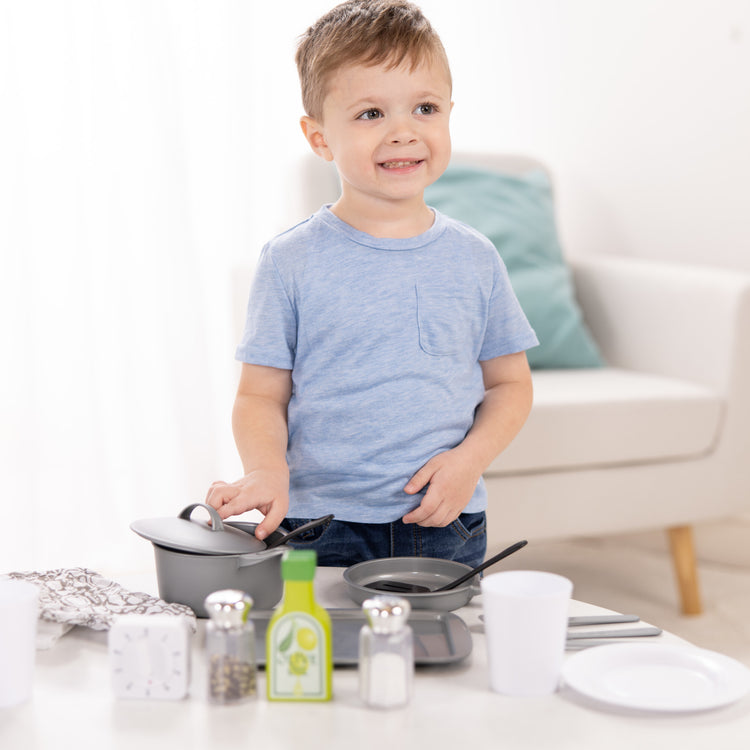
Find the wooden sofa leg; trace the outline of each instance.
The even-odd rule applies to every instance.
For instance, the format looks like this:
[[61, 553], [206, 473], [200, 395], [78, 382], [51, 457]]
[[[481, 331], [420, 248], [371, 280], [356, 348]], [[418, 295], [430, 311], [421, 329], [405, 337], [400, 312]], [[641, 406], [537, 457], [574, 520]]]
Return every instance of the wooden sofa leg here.
[[667, 530], [673, 564], [677, 580], [681, 604], [681, 610], [683, 614], [692, 615], [700, 614], [702, 610], [699, 587], [692, 526], [686, 525], [684, 526], [672, 527]]

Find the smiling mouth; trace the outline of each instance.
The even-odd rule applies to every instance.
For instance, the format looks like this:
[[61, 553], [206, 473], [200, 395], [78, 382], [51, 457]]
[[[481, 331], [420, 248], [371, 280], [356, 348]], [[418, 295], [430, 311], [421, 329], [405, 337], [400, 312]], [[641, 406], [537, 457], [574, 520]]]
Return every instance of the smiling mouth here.
[[420, 159], [418, 160], [400, 160], [388, 161], [380, 163], [380, 166], [386, 169], [396, 169], [412, 167], [417, 166], [424, 161]]

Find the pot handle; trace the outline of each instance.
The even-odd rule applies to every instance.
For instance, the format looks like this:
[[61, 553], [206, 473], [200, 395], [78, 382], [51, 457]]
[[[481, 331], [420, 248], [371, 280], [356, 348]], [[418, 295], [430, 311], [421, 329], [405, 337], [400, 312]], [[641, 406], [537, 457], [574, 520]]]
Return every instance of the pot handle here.
[[178, 517], [182, 519], [189, 520], [194, 509], [198, 507], [205, 508], [209, 513], [211, 520], [211, 531], [224, 531], [224, 524], [216, 509], [209, 505], [204, 503], [193, 503], [184, 508], [180, 513]]
[[237, 567], [238, 569], [255, 565], [265, 561], [271, 557], [281, 555], [283, 554], [285, 550], [279, 547], [252, 553], [243, 554], [237, 556]]

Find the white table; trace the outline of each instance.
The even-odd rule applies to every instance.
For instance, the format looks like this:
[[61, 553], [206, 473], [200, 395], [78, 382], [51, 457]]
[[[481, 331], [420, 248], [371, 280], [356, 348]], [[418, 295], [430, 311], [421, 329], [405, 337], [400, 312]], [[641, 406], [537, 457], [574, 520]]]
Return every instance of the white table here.
[[[34, 696], [27, 704], [11, 709], [0, 709], [0, 749], [5, 750], [48, 750], [60, 748], [109, 750], [222, 749], [329, 748], [364, 749], [409, 748], [437, 750], [479, 746], [520, 750], [525, 748], [586, 749], [649, 748], [746, 749], [750, 740], [750, 698], [718, 710], [681, 715], [652, 714], [597, 706], [564, 686], [554, 695], [538, 698], [509, 698], [489, 690], [480, 596], [458, 612], [473, 633], [473, 654], [459, 664], [417, 668], [414, 699], [406, 708], [384, 712], [365, 708], [357, 697], [357, 668], [336, 668], [334, 675], [334, 700], [326, 704], [270, 703], [264, 697], [265, 677], [259, 672], [259, 698], [238, 706], [216, 706], [206, 703], [202, 621], [193, 642], [193, 671], [190, 697], [179, 702], [117, 700], [110, 689], [106, 633], [76, 627], [50, 650], [38, 652]], [[320, 568], [315, 579], [319, 601], [330, 607], [353, 607], [338, 569]], [[574, 600], [570, 615], [597, 614], [607, 611]], [[667, 632], [658, 637], [669, 643], [681, 640]], [[140, 589], [155, 592], [153, 580]], [[122, 584], [135, 589], [130, 582], [119, 580]]]

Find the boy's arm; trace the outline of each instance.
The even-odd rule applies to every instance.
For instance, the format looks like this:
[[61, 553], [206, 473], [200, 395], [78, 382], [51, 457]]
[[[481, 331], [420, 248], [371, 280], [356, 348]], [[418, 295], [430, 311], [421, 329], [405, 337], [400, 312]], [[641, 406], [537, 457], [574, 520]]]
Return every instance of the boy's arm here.
[[468, 503], [482, 474], [498, 454], [508, 446], [522, 427], [530, 411], [533, 397], [531, 376], [525, 352], [520, 352], [481, 362], [485, 387], [485, 397], [477, 410], [473, 426], [459, 445], [432, 458], [410, 479], [404, 490], [413, 495], [429, 485], [420, 505], [402, 518], [405, 523], [416, 523], [423, 526], [446, 526], [458, 517]]
[[245, 473], [243, 477], [232, 483], [216, 482], [212, 484], [205, 502], [218, 510], [221, 517], [225, 518], [258, 508], [266, 517], [256, 528], [256, 538], [263, 539], [277, 528], [286, 515], [288, 508], [289, 474], [286, 456], [288, 437], [287, 410], [292, 390], [292, 371], [244, 363], [233, 410], [232, 423], [235, 440]]

